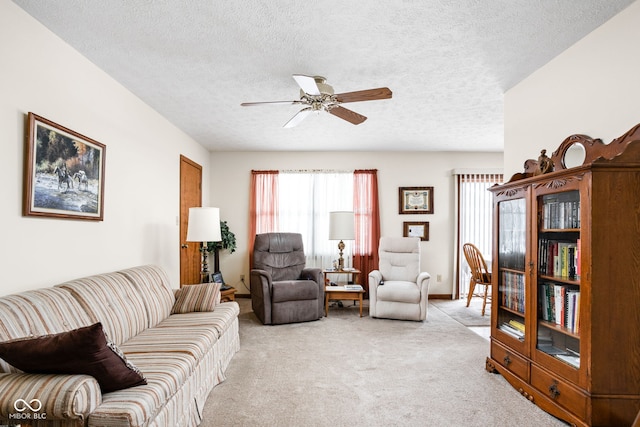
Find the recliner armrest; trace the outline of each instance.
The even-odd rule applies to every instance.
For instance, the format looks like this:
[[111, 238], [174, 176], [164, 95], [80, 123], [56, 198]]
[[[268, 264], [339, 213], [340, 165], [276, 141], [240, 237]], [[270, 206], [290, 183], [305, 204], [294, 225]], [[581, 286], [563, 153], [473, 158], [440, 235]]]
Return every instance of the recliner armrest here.
[[426, 272], [421, 272], [418, 276], [416, 281], [418, 286], [420, 289], [422, 294], [428, 296], [430, 281], [430, 274]]
[[263, 324], [271, 324], [271, 298], [272, 278], [270, 273], [264, 270], [256, 269], [252, 269], [250, 272], [250, 291], [252, 302], [252, 308], [257, 317], [261, 320]]
[[321, 269], [316, 267], [305, 267], [302, 271], [300, 277], [302, 279], [315, 281], [318, 285], [318, 316], [319, 318], [324, 316], [324, 309], [325, 289], [324, 276]]
[[376, 317], [377, 313], [376, 309], [377, 295], [377, 287], [381, 284], [383, 280], [382, 273], [378, 270], [374, 270], [369, 273], [368, 277], [368, 281], [369, 289], [368, 288], [369, 296], [369, 303], [370, 307], [369, 312], [371, 317]]
[[300, 279], [305, 280], [312, 280], [319, 284], [324, 285], [324, 281], [321, 269], [316, 267], [308, 267], [303, 269], [300, 275]]
[[427, 272], [421, 272], [418, 276], [416, 281], [420, 286], [423, 281], [430, 279], [431, 275]]
[[369, 279], [368, 283], [370, 288], [376, 286], [378, 286], [382, 281], [382, 273], [378, 270], [374, 270], [369, 273]]

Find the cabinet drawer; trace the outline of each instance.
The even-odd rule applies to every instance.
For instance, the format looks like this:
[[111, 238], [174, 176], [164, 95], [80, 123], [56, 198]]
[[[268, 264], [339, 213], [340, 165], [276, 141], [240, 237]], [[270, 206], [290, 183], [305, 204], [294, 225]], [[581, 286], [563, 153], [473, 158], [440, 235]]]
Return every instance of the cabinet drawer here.
[[582, 419], [586, 419], [586, 409], [588, 405], [588, 399], [585, 394], [565, 381], [551, 374], [535, 365], [531, 365], [531, 385], [547, 397], [559, 405], [565, 408], [577, 416]]
[[529, 380], [529, 362], [512, 351], [498, 344], [494, 341], [491, 342], [491, 354], [492, 358], [527, 383]]

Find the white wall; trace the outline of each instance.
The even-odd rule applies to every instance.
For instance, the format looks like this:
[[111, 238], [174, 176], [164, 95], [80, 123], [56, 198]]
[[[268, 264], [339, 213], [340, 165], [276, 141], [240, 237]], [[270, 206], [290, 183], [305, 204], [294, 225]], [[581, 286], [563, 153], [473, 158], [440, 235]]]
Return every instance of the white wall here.
[[[239, 287], [241, 294], [249, 291], [239, 283], [240, 274], [249, 275], [247, 246], [250, 169], [299, 168], [378, 169], [383, 235], [402, 235], [402, 221], [430, 221], [430, 241], [423, 243], [423, 265], [434, 275], [432, 293], [449, 295], [452, 291], [453, 209], [453, 180], [450, 173], [453, 168], [502, 167], [502, 153], [210, 153], [171, 124], [11, 2], [0, 2], [0, 56], [3, 60], [0, 75], [0, 140], [3, 150], [0, 162], [1, 196], [0, 213], [1, 233], [0, 266], [3, 273], [0, 295], [53, 285], [66, 280], [146, 263], [156, 263], [166, 268], [175, 288], [179, 280], [179, 241], [177, 219], [179, 212], [179, 155], [183, 154], [203, 166], [203, 205], [220, 206], [222, 219], [226, 219], [238, 238], [239, 251], [230, 255], [223, 252], [221, 264], [225, 280]], [[105, 212], [104, 222], [62, 220], [22, 216], [24, 138], [26, 134], [26, 115], [30, 111], [94, 139], [106, 145]], [[434, 186], [435, 215], [398, 215], [398, 186]], [[437, 274], [442, 275], [442, 283], [436, 283]]]
[[[227, 220], [231, 230], [236, 234], [238, 249], [232, 254], [222, 252], [220, 267], [226, 282], [237, 288], [239, 293], [250, 293], [240, 281], [240, 275], [244, 273], [247, 287], [249, 278], [249, 261], [248, 244], [250, 171], [269, 169], [378, 169], [378, 179], [382, 235], [402, 236], [404, 221], [429, 221], [430, 237], [428, 242], [422, 242], [422, 267], [432, 275], [430, 294], [451, 295], [453, 290], [452, 278], [454, 241], [454, 180], [450, 172], [455, 168], [501, 168], [503, 161], [502, 153], [495, 153], [355, 152], [324, 153], [319, 152], [215, 152], [211, 154], [211, 206], [221, 207], [221, 220]], [[434, 215], [398, 215], [398, 188], [405, 186], [434, 186]], [[437, 275], [442, 275], [442, 281], [437, 283]]]
[[637, 102], [640, 97], [640, 56], [637, 51], [640, 40], [640, 1], [636, 1], [628, 7], [510, 90], [505, 95], [505, 177], [510, 177], [513, 173], [522, 172], [525, 160], [537, 158], [542, 148], [547, 149], [548, 153], [555, 151], [564, 139], [573, 134], [585, 134], [594, 138], [600, 138], [607, 144], [640, 122], [640, 109]]
[[[195, 142], [11, 2], [3, 0], [0, 5], [0, 141], [2, 152], [0, 159], [1, 204], [0, 295], [53, 285], [69, 279], [147, 263], [156, 263], [167, 269], [174, 287], [179, 285], [179, 228], [175, 220], [179, 214], [179, 155], [184, 154], [204, 167], [204, 204], [209, 194], [208, 151]], [[22, 216], [23, 164], [26, 116], [30, 111], [107, 145], [103, 222], [65, 220]]]

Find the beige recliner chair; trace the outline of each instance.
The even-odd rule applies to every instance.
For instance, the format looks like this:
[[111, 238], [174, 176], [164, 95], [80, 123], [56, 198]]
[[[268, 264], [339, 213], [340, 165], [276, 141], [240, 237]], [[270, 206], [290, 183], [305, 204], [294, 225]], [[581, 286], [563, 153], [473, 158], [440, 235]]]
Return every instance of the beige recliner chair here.
[[372, 271], [369, 275], [369, 312], [371, 317], [421, 321], [426, 320], [430, 273], [420, 271], [420, 239], [412, 237], [381, 237], [379, 247], [379, 270]]

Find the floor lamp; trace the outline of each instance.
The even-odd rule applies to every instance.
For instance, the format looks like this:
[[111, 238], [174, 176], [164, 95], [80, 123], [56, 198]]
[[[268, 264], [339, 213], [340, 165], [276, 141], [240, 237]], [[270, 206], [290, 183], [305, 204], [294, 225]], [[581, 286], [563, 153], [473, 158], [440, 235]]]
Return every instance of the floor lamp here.
[[345, 247], [343, 240], [355, 240], [354, 229], [354, 213], [350, 211], [337, 211], [329, 213], [329, 240], [340, 240], [338, 246], [340, 258], [339, 256], [337, 271], [344, 271], [344, 266], [343, 251]]
[[209, 207], [191, 207], [189, 210], [189, 215], [187, 227], [187, 233], [186, 242], [201, 242], [202, 261], [201, 278], [201, 283], [208, 283], [210, 278], [207, 260], [207, 242], [218, 242], [222, 240], [221, 233], [219, 208]]

